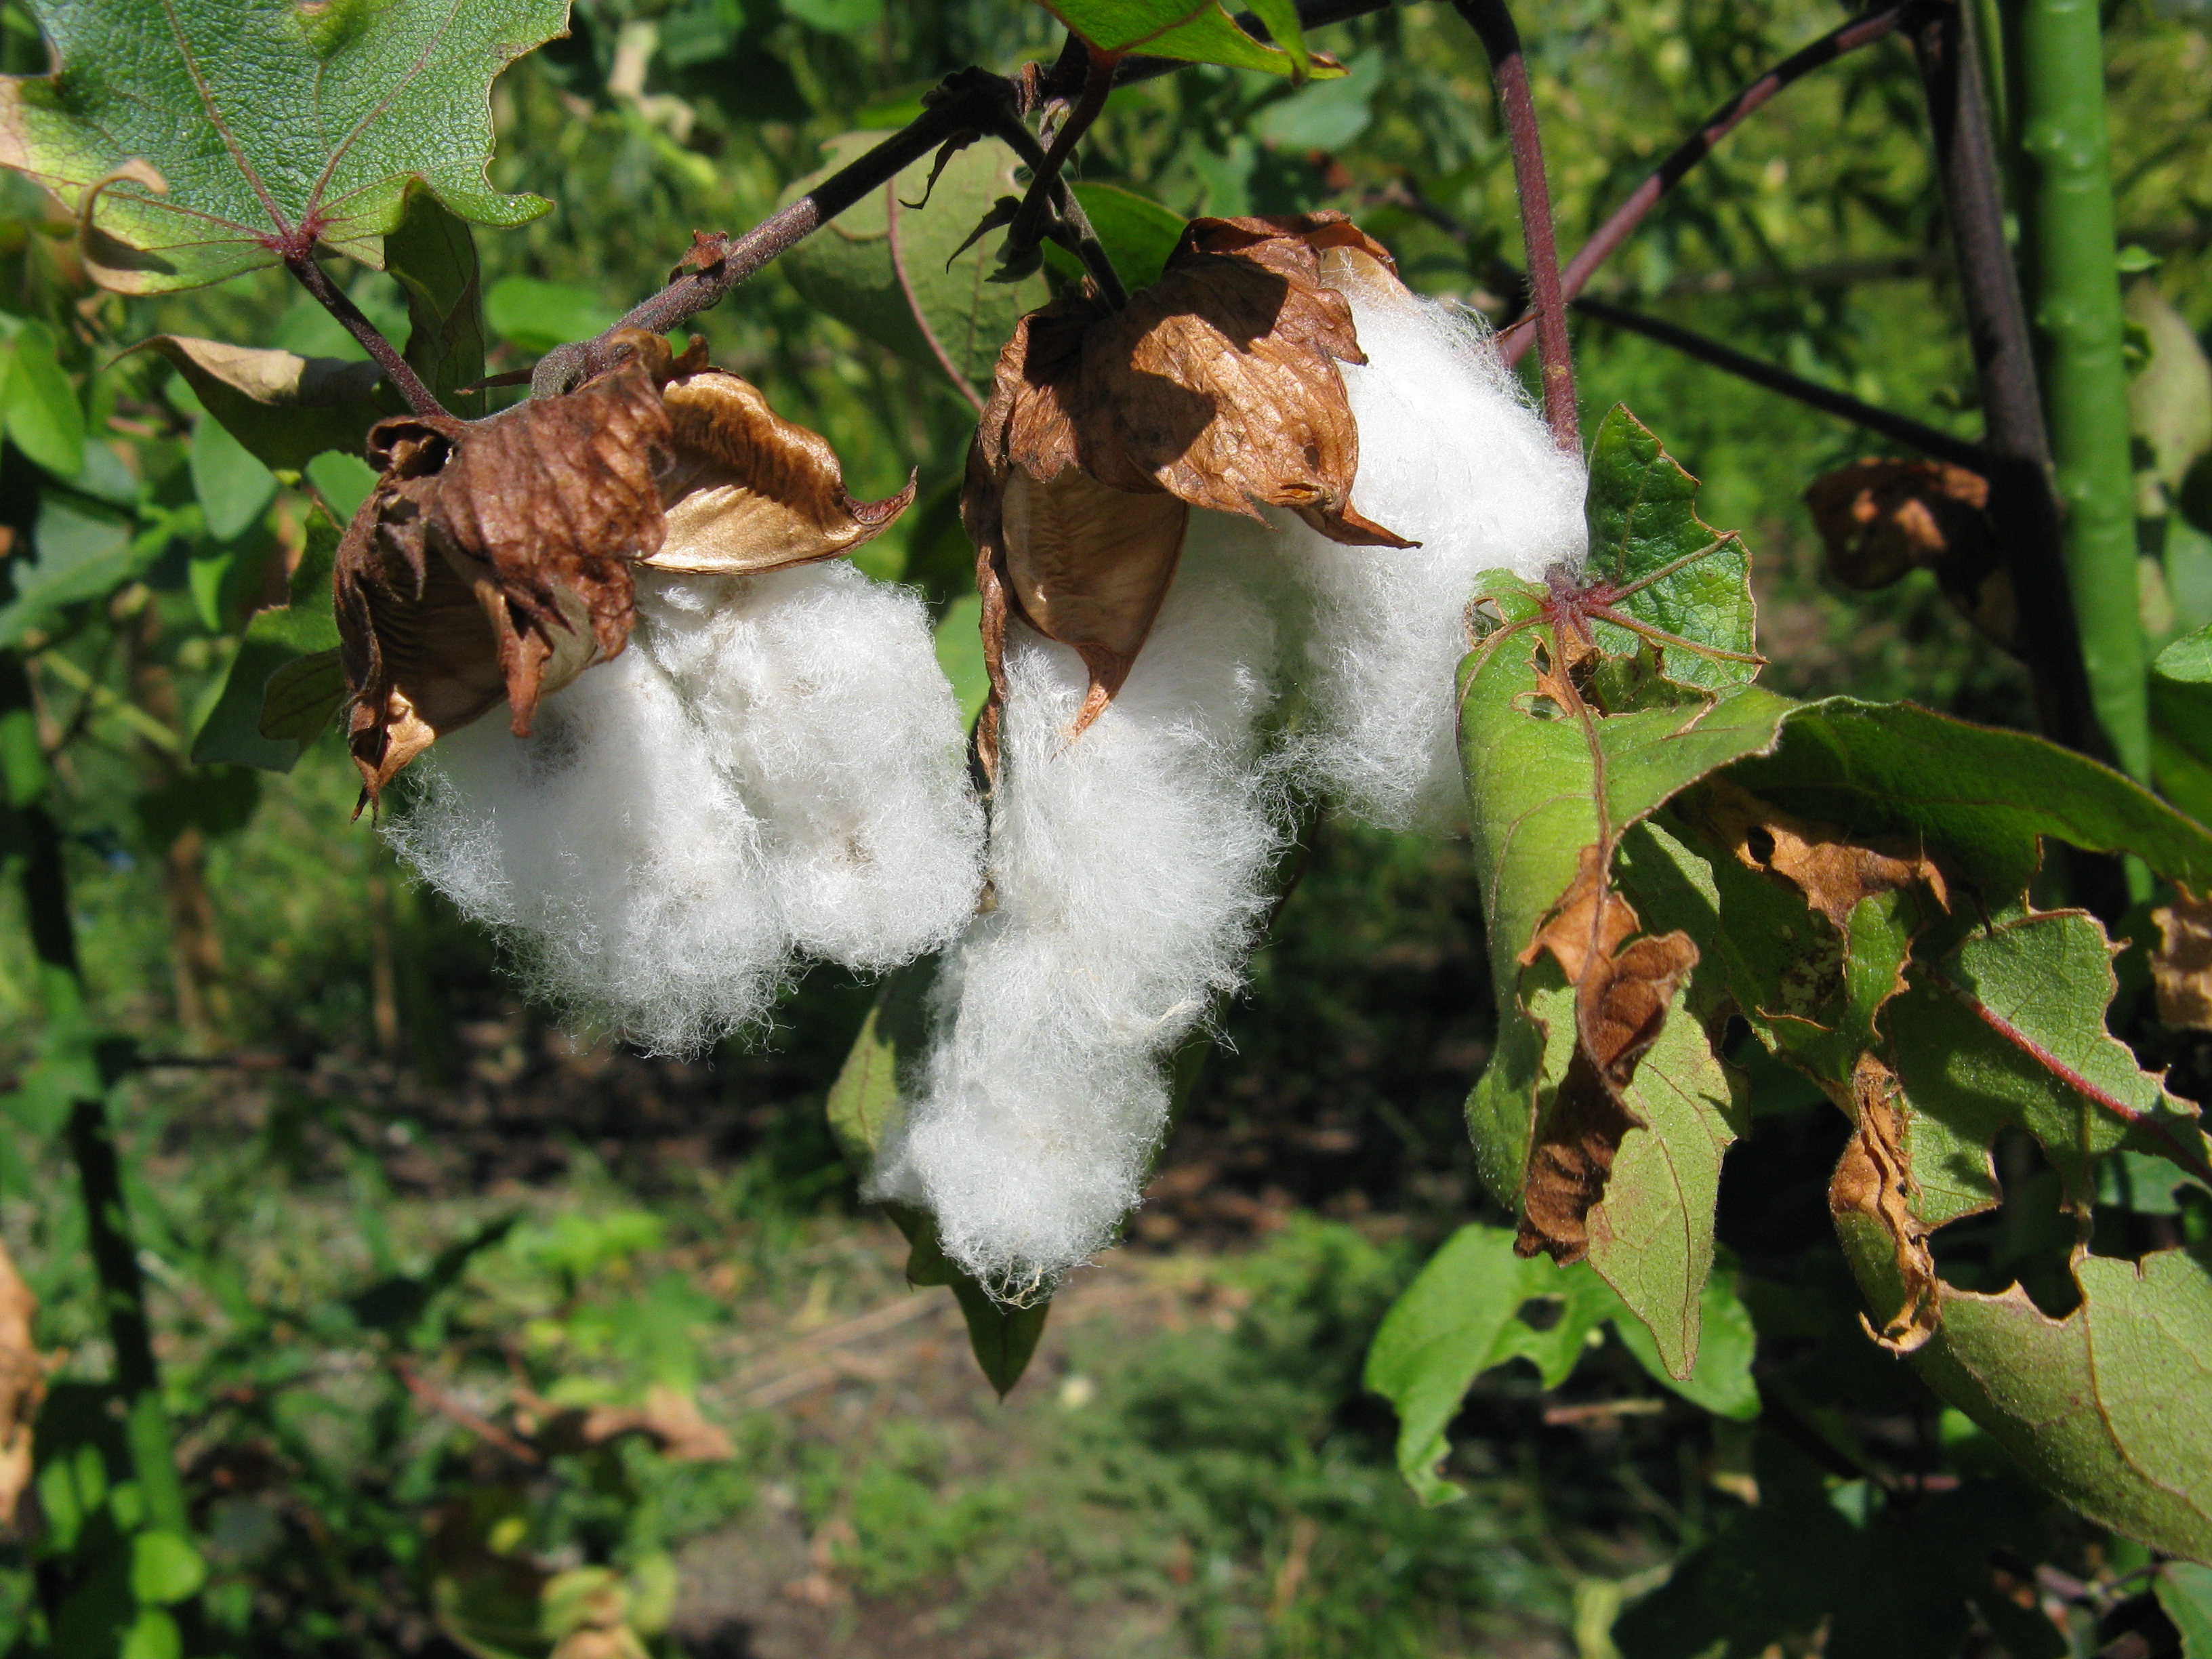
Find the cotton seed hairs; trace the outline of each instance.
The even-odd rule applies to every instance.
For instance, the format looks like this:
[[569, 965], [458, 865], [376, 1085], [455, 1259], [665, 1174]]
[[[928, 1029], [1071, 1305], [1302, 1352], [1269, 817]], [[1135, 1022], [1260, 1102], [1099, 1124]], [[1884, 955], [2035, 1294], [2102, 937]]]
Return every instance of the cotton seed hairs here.
[[[1073, 294], [1028, 319], [1006, 351], [970, 461], [964, 509], [980, 549], [994, 702], [982, 736], [997, 770], [988, 864], [995, 904], [970, 925], [938, 979], [935, 1036], [902, 1131], [872, 1177], [876, 1193], [930, 1209], [946, 1251], [1002, 1298], [1027, 1299], [1109, 1243], [1137, 1197], [1168, 1115], [1168, 1058], [1240, 978], [1296, 792], [1317, 791], [1385, 825], [1445, 822], [1457, 795], [1452, 673], [1464, 647], [1461, 615], [1480, 572], [1504, 567], [1528, 579], [1583, 556], [1583, 468], [1555, 448], [1479, 325], [1407, 291], [1382, 250], [1336, 214], [1295, 219], [1194, 222], [1159, 283], [1117, 314]], [[1294, 687], [1306, 707], [1293, 732], [1263, 740], [1266, 719]]]
[[[534, 988], [576, 1016], [658, 1050], [688, 1052], [765, 1016], [802, 954], [879, 971], [945, 942], [971, 915], [980, 877], [982, 820], [966, 780], [959, 715], [918, 599], [827, 561], [879, 533], [912, 498], [855, 502], [825, 441], [776, 417], [750, 384], [705, 366], [702, 344], [673, 362], [663, 340], [628, 335], [629, 362], [565, 397], [530, 402], [483, 423], [411, 417], [380, 423], [370, 445], [386, 473], [340, 546], [337, 588], [355, 756], [370, 798], [430, 745], [421, 801], [386, 831], [409, 861], [469, 915], [508, 936]], [[512, 732], [481, 720], [505, 696]]]

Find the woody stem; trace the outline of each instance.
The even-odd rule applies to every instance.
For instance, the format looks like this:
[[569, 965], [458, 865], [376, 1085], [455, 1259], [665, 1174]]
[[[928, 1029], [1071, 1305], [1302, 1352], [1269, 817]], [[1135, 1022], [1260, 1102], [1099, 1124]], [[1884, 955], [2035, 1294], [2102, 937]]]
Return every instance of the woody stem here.
[[1457, 9], [1480, 36], [1490, 59], [1513, 161], [1534, 309], [1545, 413], [1555, 442], [1565, 451], [1580, 452], [1576, 395], [1564, 300], [1540, 130], [1518, 30], [1504, 0], [1454, 0]]
[[403, 356], [318, 264], [310, 252], [286, 252], [283, 262], [292, 275], [348, 331], [384, 371], [386, 378], [416, 415], [446, 416], [448, 412]]
[[1103, 112], [1112, 88], [1117, 55], [1089, 49], [1086, 72], [1079, 97], [1055, 133], [1010, 228], [1007, 244], [1010, 250], [1024, 251], [1036, 245], [1054, 189], [1077, 143]]

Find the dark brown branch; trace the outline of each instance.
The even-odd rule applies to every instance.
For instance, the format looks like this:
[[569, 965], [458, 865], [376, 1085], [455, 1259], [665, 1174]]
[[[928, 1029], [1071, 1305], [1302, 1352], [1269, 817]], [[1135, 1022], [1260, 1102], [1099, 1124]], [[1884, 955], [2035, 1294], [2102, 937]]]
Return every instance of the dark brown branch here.
[[1086, 72], [1079, 97], [1054, 133], [1048, 148], [1034, 170], [1033, 179], [1010, 228], [1007, 244], [1010, 250], [1024, 253], [1034, 248], [1046, 214], [1074, 147], [1103, 111], [1113, 86], [1115, 58], [1094, 51], [1085, 52]]
[[1489, 57], [1513, 159], [1540, 359], [1544, 409], [1554, 440], [1562, 449], [1578, 453], [1580, 447], [1573, 371], [1540, 129], [1518, 32], [1504, 0], [1453, 0], [1457, 9], [1479, 34]]
[[1685, 327], [1595, 298], [1584, 297], [1573, 303], [1576, 310], [1605, 324], [1643, 336], [1746, 380], [1941, 459], [1985, 475], [1990, 471], [1990, 456], [1980, 446], [1897, 413], [1882, 409], [1742, 353]]
[[384, 371], [388, 380], [416, 414], [443, 416], [448, 413], [404, 356], [317, 263], [311, 253], [287, 254], [284, 263], [293, 276], [339, 321]]
[[[1098, 240], [1074, 191], [1061, 176], [1051, 179], [1053, 209], [1073, 247], [1109, 305], [1117, 309], [1127, 304], [1127, 294], [1102, 243]], [[1018, 113], [1010, 110], [1001, 112], [989, 131], [1013, 149], [1024, 165], [1037, 172], [1047, 166], [1047, 153]]]
[[[1568, 264], [1561, 276], [1563, 294], [1569, 301], [1581, 294], [1596, 269], [1623, 243], [1660, 199], [1753, 112], [1796, 81], [1841, 57], [1895, 33], [1917, 0], [1905, 1], [1842, 25], [1779, 63], [1717, 110], [1698, 131], [1677, 146], [1614, 211]], [[1525, 328], [1501, 341], [1508, 362], [1517, 362], [1531, 342]]]

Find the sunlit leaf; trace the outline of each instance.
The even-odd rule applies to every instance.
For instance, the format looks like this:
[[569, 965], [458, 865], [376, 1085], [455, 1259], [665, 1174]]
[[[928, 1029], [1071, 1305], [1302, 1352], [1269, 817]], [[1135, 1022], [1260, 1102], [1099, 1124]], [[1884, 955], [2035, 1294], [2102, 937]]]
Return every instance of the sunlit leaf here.
[[57, 196], [86, 224], [86, 258], [105, 285], [136, 294], [188, 288], [278, 261], [283, 246], [318, 244], [374, 266], [383, 264], [382, 238], [398, 226], [410, 184], [427, 188], [458, 216], [480, 224], [520, 225], [549, 209], [540, 198], [496, 193], [485, 173], [492, 147], [489, 85], [508, 63], [565, 29], [564, 0], [49, 0], [33, 8], [57, 55], [58, 75], [0, 80], [0, 164], [20, 169]]
[[1216, 0], [1040, 0], [1073, 32], [1099, 51], [1117, 55], [1132, 52], [1260, 70], [1288, 77], [1342, 76], [1345, 70], [1330, 58], [1306, 52], [1291, 0], [1267, 0], [1255, 10], [1282, 46], [1267, 46], [1244, 32]]

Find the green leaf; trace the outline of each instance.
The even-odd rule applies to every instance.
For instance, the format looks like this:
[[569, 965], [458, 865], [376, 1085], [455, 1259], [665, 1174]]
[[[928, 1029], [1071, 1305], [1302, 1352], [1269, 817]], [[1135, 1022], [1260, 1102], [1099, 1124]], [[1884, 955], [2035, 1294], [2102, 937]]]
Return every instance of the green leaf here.
[[2155, 1588], [2158, 1601], [2181, 1637], [2183, 1659], [2212, 1659], [2212, 1568], [2182, 1562], [2167, 1562], [2159, 1567]]
[[1243, 31], [1217, 0], [1040, 0], [1068, 27], [1096, 49], [1115, 56], [1130, 52], [1260, 70], [1291, 78], [1341, 76], [1344, 69], [1325, 56], [1305, 53], [1291, 0], [1267, 0], [1255, 9], [1274, 33], [1279, 15], [1288, 12], [1291, 21], [1275, 38], [1294, 50], [1265, 45]]
[[875, 25], [882, 15], [884, 0], [781, 0], [784, 12], [807, 26], [830, 33], [854, 33]]
[[2160, 791], [2200, 823], [2212, 823], [2212, 628], [2173, 641], [2155, 658], [2149, 683], [2155, 769]]
[[1602, 1196], [1590, 1208], [1589, 1261], [1649, 1332], [1668, 1381], [1687, 1382], [1699, 1362], [1701, 1320], [1714, 1254], [1713, 1221], [1723, 1156], [1737, 1134], [1737, 1111], [1727, 1078], [1703, 1030], [1686, 1010], [1686, 990], [1678, 994], [1656, 1042], [1639, 1062], [1624, 1093], [1624, 1103], [1643, 1121], [1623, 1135]]
[[[292, 578], [289, 605], [258, 612], [249, 622], [216, 702], [198, 728], [191, 755], [195, 765], [226, 762], [287, 773], [326, 722], [336, 700], [317, 718], [301, 694], [321, 675], [323, 690], [331, 689], [327, 669], [338, 644], [331, 590], [332, 572], [340, 532], [337, 523], [318, 507], [308, 514], [306, 548]], [[288, 670], [273, 711], [274, 731], [264, 731], [264, 710], [280, 674]], [[313, 666], [294, 667], [304, 659], [317, 659]], [[342, 675], [336, 689], [343, 697]]]
[[308, 480], [320, 493], [340, 523], [349, 522], [378, 482], [375, 471], [356, 455], [331, 453], [318, 456], [306, 469]]
[[1705, 1279], [1700, 1300], [1701, 1339], [1697, 1346], [1695, 1368], [1687, 1376], [1678, 1376], [1670, 1370], [1647, 1324], [1639, 1318], [1616, 1316], [1612, 1322], [1616, 1334], [1650, 1376], [1683, 1398], [1712, 1413], [1739, 1421], [1750, 1420], [1760, 1413], [1760, 1396], [1752, 1372], [1757, 1339], [1751, 1316], [1737, 1292], [1735, 1272], [1719, 1269]]
[[134, 812], [145, 842], [159, 852], [167, 849], [189, 828], [211, 837], [234, 833], [249, 822], [261, 796], [258, 774], [245, 768], [218, 767], [191, 770], [157, 788], [142, 793], [134, 801]]
[[[1434, 1504], [1462, 1496], [1462, 1489], [1438, 1472], [1449, 1449], [1446, 1431], [1476, 1376], [1513, 1358], [1525, 1358], [1537, 1367], [1547, 1389], [1566, 1380], [1592, 1331], [1619, 1305], [1587, 1269], [1560, 1268], [1547, 1258], [1518, 1256], [1512, 1230], [1478, 1224], [1464, 1225], [1444, 1244], [1389, 1310], [1365, 1361], [1364, 1387], [1390, 1401], [1401, 1421], [1396, 1457], [1401, 1473], [1424, 1503]], [[1542, 1329], [1519, 1316], [1526, 1304], [1554, 1297], [1564, 1303], [1558, 1319]]]
[[2160, 874], [2201, 890], [2212, 884], [2212, 831], [2180, 814], [2120, 774], [2032, 734], [1978, 726], [1909, 704], [1875, 704], [1835, 697], [1792, 712], [1771, 754], [1737, 764], [1730, 775], [1754, 793], [1799, 816], [1832, 825], [1855, 842], [1887, 838], [1943, 851], [1947, 862], [1996, 903], [2024, 890], [2039, 866], [2039, 838], [2051, 836], [2091, 852], [2133, 852]]
[[[1159, 280], [1166, 261], [1181, 239], [1188, 222], [1162, 204], [1114, 184], [1077, 183], [1073, 188], [1097, 238], [1125, 285], [1133, 291]], [[1065, 253], [1054, 244], [1052, 252]]]
[[74, 480], [85, 466], [86, 427], [75, 388], [59, 362], [56, 339], [44, 323], [31, 319], [19, 325], [7, 352], [3, 410], [8, 436], [32, 461], [57, 477]]
[[234, 540], [252, 526], [275, 496], [278, 483], [273, 473], [219, 422], [204, 415], [194, 425], [190, 459], [190, 471], [209, 535], [221, 543]]
[[1334, 153], [1349, 145], [1372, 124], [1372, 98], [1383, 84], [1390, 60], [1383, 52], [1370, 50], [1350, 64], [1346, 77], [1310, 87], [1262, 107], [1251, 121], [1249, 131], [1265, 143], [1291, 151]]
[[521, 351], [539, 356], [563, 343], [592, 338], [617, 322], [619, 314], [593, 294], [580, 289], [524, 276], [507, 276], [495, 283], [484, 298], [484, 316], [493, 332]]
[[[1724, 651], [1745, 654], [1753, 651], [1754, 607], [1748, 583], [1749, 555], [1738, 538], [1723, 536], [1695, 513], [1697, 481], [1668, 456], [1656, 437], [1618, 404], [1603, 420], [1591, 447], [1587, 514], [1590, 550], [1585, 579], [1626, 588], [1677, 563], [1680, 570], [1620, 601], [1618, 608], [1650, 627]], [[1661, 647], [1664, 675], [1674, 683], [1717, 691], [1751, 682], [1758, 665], [1711, 657], [1674, 647]], [[1634, 658], [1647, 641], [1630, 631], [1600, 620], [1595, 629], [1598, 647], [1610, 655]]]
[[182, 1636], [173, 1618], [156, 1607], [143, 1607], [125, 1633], [118, 1654], [118, 1659], [180, 1659], [183, 1652]]
[[410, 190], [401, 225], [384, 239], [385, 267], [406, 295], [410, 329], [404, 356], [447, 409], [465, 418], [486, 412], [482, 392], [463, 394], [459, 388], [483, 378], [486, 325], [479, 262], [470, 227], [424, 189]]
[[[996, 257], [982, 242], [955, 252], [999, 198], [1021, 194], [1012, 152], [994, 143], [980, 143], [953, 155], [932, 188], [927, 158], [797, 246], [777, 263], [805, 300], [868, 338], [924, 367], [938, 367], [932, 335], [955, 372], [977, 390], [988, 390], [998, 355], [1020, 315], [1045, 303], [1049, 289], [1039, 275], [1015, 283], [993, 283]], [[826, 142], [827, 166], [787, 189], [785, 204], [882, 142], [882, 133], [854, 131]]]
[[[1905, 1144], [1924, 1196], [1914, 1212], [1933, 1227], [1992, 1204], [1997, 1193], [1988, 1148], [2000, 1129], [2015, 1126], [2034, 1136], [2080, 1202], [2092, 1197], [2094, 1161], [2127, 1145], [2143, 1153], [2169, 1152], [2173, 1142], [2202, 1148], [2194, 1109], [2171, 1096], [2104, 1024], [2116, 988], [2110, 942], [2095, 921], [2076, 911], [2005, 921], [1976, 933], [1928, 975], [1933, 981], [1896, 1002], [1889, 1015], [1898, 1071], [1912, 1112]], [[2115, 1106], [2160, 1123], [2171, 1142], [2131, 1126]]]
[[973, 1352], [987, 1379], [1002, 1399], [1018, 1384], [1040, 1340], [1050, 1310], [1049, 1297], [1018, 1307], [999, 1303], [942, 1252], [933, 1217], [898, 1204], [886, 1204], [885, 1211], [910, 1243], [907, 1279], [915, 1286], [945, 1286], [952, 1290], [963, 1313]]
[[205, 1581], [208, 1573], [203, 1559], [186, 1539], [167, 1531], [150, 1530], [137, 1534], [131, 1540], [131, 1586], [133, 1597], [143, 1605], [167, 1606], [184, 1601], [196, 1593]]
[[274, 672], [265, 686], [258, 728], [264, 738], [295, 740], [304, 749], [319, 736], [345, 697], [347, 684], [339, 653], [333, 648], [299, 658]]
[[493, 145], [489, 86], [510, 61], [565, 30], [564, 0], [333, 0], [306, 6], [263, 0], [44, 0], [33, 7], [59, 65], [54, 76], [0, 79], [0, 163], [24, 172], [87, 222], [86, 257], [104, 285], [133, 294], [189, 288], [279, 261], [276, 240], [305, 236], [368, 265], [382, 264], [381, 239], [399, 225], [409, 185], [425, 186], [456, 214], [476, 223], [516, 226], [548, 210], [541, 198], [495, 193], [485, 172]]
[[13, 598], [0, 608], [0, 648], [15, 647], [33, 632], [51, 629], [68, 606], [100, 597], [142, 572], [159, 555], [167, 540], [166, 524], [133, 537], [129, 523], [93, 507], [54, 495], [42, 503], [32, 538], [35, 557], [28, 561], [19, 556], [4, 566], [15, 585]]
[[989, 688], [988, 672], [980, 632], [982, 605], [980, 596], [968, 594], [951, 602], [934, 633], [936, 659], [951, 684], [965, 723], [972, 724], [988, 699]]
[[[1934, 1336], [1911, 1356], [1916, 1369], [1940, 1395], [1969, 1416], [2038, 1480], [2092, 1519], [2163, 1551], [2200, 1562], [2212, 1562], [2212, 1246], [2154, 1251], [2137, 1261], [2078, 1254], [2073, 1269], [2083, 1301], [2063, 1320], [2044, 1315], [2018, 1284], [1994, 1296], [1938, 1285], [1938, 1322]], [[1903, 1292], [1891, 1241], [1875, 1223], [1857, 1215], [1838, 1217], [1838, 1231], [1870, 1300], [1878, 1310], [1898, 1305]]]
[[266, 469], [301, 470], [316, 455], [332, 450], [360, 454], [369, 427], [386, 412], [373, 395], [382, 371], [369, 361], [301, 356], [289, 351], [242, 348], [211, 340], [164, 335], [148, 339], [139, 349], [156, 351], [172, 363], [212, 419]]

